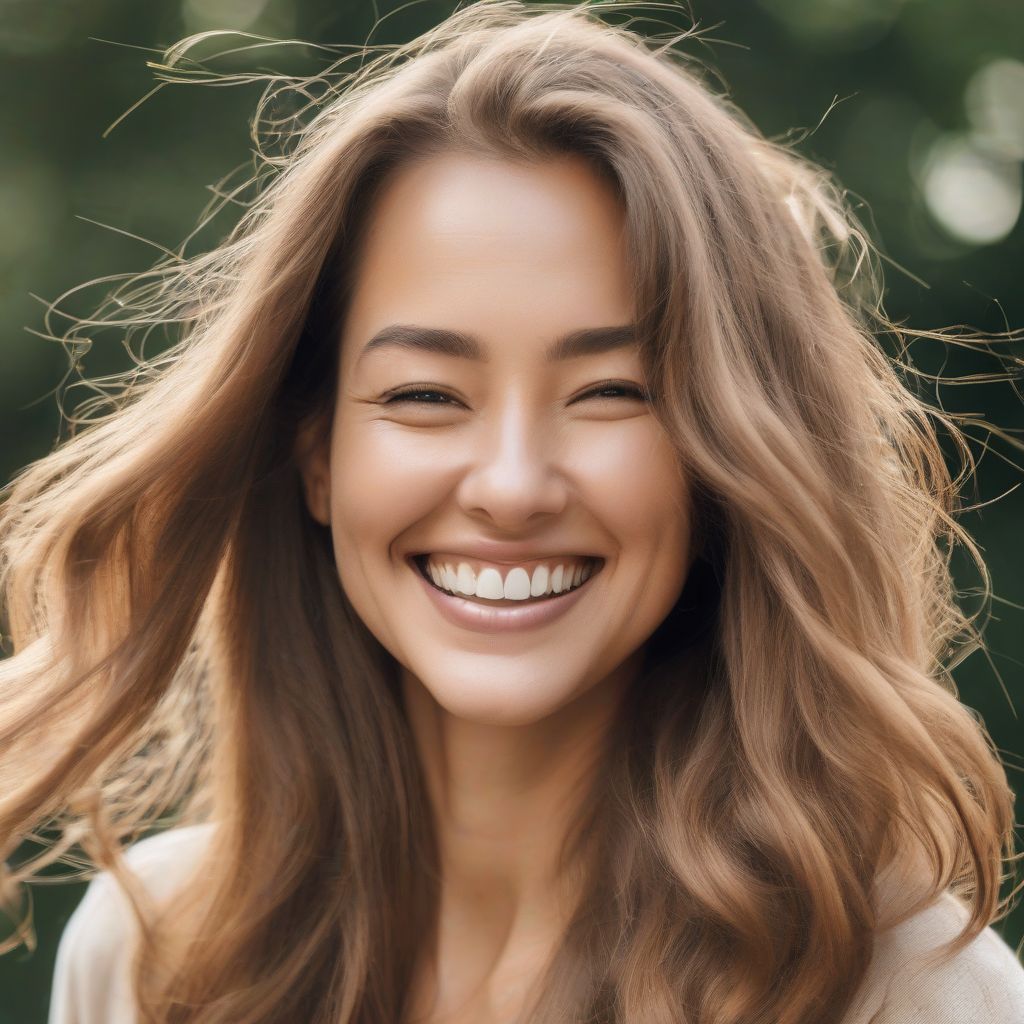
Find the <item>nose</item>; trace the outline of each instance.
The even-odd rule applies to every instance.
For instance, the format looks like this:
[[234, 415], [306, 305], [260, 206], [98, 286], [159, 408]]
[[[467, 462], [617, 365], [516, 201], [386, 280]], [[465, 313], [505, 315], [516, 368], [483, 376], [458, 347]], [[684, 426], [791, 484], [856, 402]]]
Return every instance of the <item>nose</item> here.
[[511, 401], [494, 416], [481, 418], [472, 445], [472, 457], [457, 490], [458, 502], [467, 514], [476, 517], [486, 516], [495, 527], [511, 532], [520, 531], [538, 517], [559, 514], [566, 506], [569, 495], [569, 482], [559, 462], [559, 446], [556, 431], [540, 417], [532, 416], [525, 401]]

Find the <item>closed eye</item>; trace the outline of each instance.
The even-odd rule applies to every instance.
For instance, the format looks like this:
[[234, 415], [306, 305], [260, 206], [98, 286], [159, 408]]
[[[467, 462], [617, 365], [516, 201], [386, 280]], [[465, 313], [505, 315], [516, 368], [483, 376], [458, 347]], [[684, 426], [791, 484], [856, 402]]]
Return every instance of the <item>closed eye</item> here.
[[[410, 402], [417, 404], [432, 404], [436, 405], [451, 404], [459, 401], [445, 392], [430, 388], [411, 388], [391, 395], [383, 404]], [[613, 397], [624, 398], [645, 402], [649, 400], [648, 393], [638, 386], [624, 382], [608, 382], [591, 389], [576, 399], [578, 401], [588, 398]], [[607, 392], [616, 392], [619, 394], [609, 396]], [[424, 395], [429, 397], [424, 400]]]
[[643, 389], [633, 384], [611, 382], [600, 385], [584, 394], [579, 398], [598, 397], [607, 392], [619, 392], [618, 396], [646, 402], [650, 398]]
[[[419, 404], [448, 404], [447, 400], [451, 397], [445, 393], [431, 389], [417, 388], [397, 393], [386, 399], [384, 404], [393, 404], [403, 402], [413, 402]], [[417, 396], [424, 396], [422, 395], [435, 396], [445, 400], [445, 402], [436, 402], [432, 401], [426, 402], [421, 401]]]

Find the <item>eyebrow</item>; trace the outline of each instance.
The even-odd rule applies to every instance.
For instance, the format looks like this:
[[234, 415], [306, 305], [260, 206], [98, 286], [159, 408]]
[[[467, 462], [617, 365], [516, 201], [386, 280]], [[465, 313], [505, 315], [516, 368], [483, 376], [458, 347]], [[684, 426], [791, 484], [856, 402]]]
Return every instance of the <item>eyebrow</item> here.
[[[427, 327], [409, 324], [392, 324], [381, 329], [368, 341], [357, 358], [357, 362], [370, 351], [395, 347], [483, 362], [489, 361], [480, 340], [473, 335], [452, 329]], [[632, 324], [579, 329], [560, 336], [545, 350], [545, 361], [554, 362], [603, 353], [637, 344], [636, 330]]]

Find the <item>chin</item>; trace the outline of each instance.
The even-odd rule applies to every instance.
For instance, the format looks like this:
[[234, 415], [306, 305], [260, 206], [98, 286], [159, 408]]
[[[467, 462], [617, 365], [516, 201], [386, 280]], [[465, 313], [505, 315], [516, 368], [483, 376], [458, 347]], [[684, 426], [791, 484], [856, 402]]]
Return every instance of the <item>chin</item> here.
[[461, 685], [450, 677], [437, 683], [406, 672], [406, 683], [425, 693], [450, 715], [464, 721], [485, 725], [527, 725], [543, 719], [571, 701], [579, 692], [578, 688], [566, 684], [553, 686], [550, 681], [540, 689], [534, 681], [525, 681], [510, 677], [504, 683], [492, 677], [487, 685], [481, 686], [478, 680]]

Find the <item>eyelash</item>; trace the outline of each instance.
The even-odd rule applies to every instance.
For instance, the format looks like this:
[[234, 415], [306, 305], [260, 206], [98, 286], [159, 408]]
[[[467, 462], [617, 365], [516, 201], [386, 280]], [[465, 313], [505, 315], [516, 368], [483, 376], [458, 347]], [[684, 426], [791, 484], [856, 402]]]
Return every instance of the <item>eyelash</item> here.
[[[598, 395], [602, 392], [612, 390], [623, 392], [622, 397], [647, 402], [649, 398], [646, 392], [632, 384], [611, 382], [594, 387], [582, 395], [577, 400]], [[407, 401], [417, 404], [431, 404], [438, 405], [450, 403], [432, 402], [421, 402], [411, 396], [418, 395], [437, 395], [450, 400], [452, 396], [442, 391], [432, 388], [424, 387], [420, 388], [410, 388], [396, 393], [386, 399], [384, 404], [390, 404]]]

